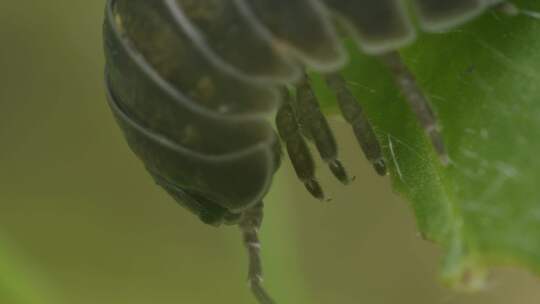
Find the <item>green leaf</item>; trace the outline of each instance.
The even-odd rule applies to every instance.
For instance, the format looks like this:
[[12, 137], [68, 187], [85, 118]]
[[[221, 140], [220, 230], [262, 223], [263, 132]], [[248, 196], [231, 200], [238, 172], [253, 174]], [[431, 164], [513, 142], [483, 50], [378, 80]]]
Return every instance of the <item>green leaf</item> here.
[[[434, 106], [452, 162], [449, 167], [442, 167], [408, 107], [393, 84], [391, 75], [375, 58], [363, 55], [351, 46], [351, 63], [344, 72], [354, 92], [364, 107], [376, 129], [388, 160], [395, 189], [410, 201], [415, 212], [419, 228], [424, 237], [439, 244], [445, 253], [443, 260], [443, 278], [452, 285], [473, 288], [481, 284], [486, 268], [501, 265], [520, 265], [536, 272], [540, 271], [540, 161], [537, 156], [540, 152], [540, 19], [524, 14], [512, 17], [494, 12], [487, 13], [466, 25], [444, 34], [422, 34], [416, 43], [402, 52], [404, 59], [415, 75]], [[336, 111], [333, 99], [320, 79], [314, 78], [318, 92], [326, 102], [326, 112]], [[516, 3], [522, 8], [540, 12], [539, 1], [530, 0]]]

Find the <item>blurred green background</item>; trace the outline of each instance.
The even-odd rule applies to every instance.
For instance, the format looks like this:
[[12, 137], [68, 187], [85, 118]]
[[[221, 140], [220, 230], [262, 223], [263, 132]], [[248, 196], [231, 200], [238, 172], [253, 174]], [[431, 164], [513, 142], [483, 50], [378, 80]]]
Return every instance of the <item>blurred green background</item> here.
[[[135, 304], [144, 303], [168, 304], [177, 303], [254, 303], [245, 283], [245, 256], [237, 229], [230, 227], [219, 229], [206, 226], [176, 205], [151, 179], [126, 145], [109, 111], [104, 97], [101, 29], [104, 1], [0, 1], [0, 304], [65, 303]], [[328, 204], [322, 204], [310, 198], [295, 179], [287, 160], [277, 175], [275, 186], [267, 201], [266, 221], [262, 234], [267, 286], [281, 303], [445, 303], [538, 303], [540, 299], [540, 281], [524, 271], [505, 269], [495, 271], [485, 291], [474, 294], [460, 294], [447, 289], [438, 282], [438, 248], [418, 237], [409, 206], [392, 192], [388, 179], [376, 177], [351, 139], [352, 135], [343, 121], [334, 121], [344, 161], [357, 179], [352, 186], [342, 187], [321, 167], [321, 180], [334, 200]]]

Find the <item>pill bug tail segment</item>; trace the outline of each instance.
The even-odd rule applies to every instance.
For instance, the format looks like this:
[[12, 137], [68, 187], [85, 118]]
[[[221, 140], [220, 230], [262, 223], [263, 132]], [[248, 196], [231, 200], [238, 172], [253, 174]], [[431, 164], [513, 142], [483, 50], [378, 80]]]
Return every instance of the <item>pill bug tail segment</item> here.
[[448, 165], [450, 160], [445, 147], [444, 142], [438, 127], [436, 118], [427, 98], [417, 83], [415, 77], [402, 60], [398, 52], [391, 52], [384, 55], [379, 56], [380, 60], [390, 69], [394, 77], [396, 84], [404, 96], [412, 111], [413, 111], [430, 140], [443, 165]]
[[308, 136], [314, 143], [322, 159], [327, 163], [330, 170], [337, 179], [344, 184], [348, 184], [350, 179], [342, 164], [338, 158], [338, 150], [336, 141], [327, 121], [325, 116], [321, 111], [319, 103], [310, 82], [309, 76], [305, 73], [301, 80], [296, 87], [296, 92], [297, 96], [296, 103], [296, 111], [300, 125]]
[[261, 248], [258, 233], [262, 223], [263, 217], [263, 204], [262, 202], [246, 210], [242, 215], [242, 217], [239, 223], [239, 227], [243, 236], [243, 242], [247, 252], [249, 261], [248, 278], [248, 282], [253, 293], [259, 302], [261, 304], [276, 304], [262, 285], [263, 280], [262, 276], [263, 274], [260, 253]]
[[340, 110], [342, 115], [352, 128], [356, 138], [366, 157], [371, 163], [378, 174], [382, 176], [387, 174], [387, 168], [381, 149], [379, 142], [371, 125], [364, 111], [358, 101], [349, 89], [343, 77], [337, 73], [325, 75], [326, 83], [336, 96]]
[[276, 125], [281, 139], [285, 142], [285, 146], [297, 176], [303, 183], [312, 196], [320, 200], [325, 200], [324, 192], [315, 177], [315, 166], [313, 158], [305, 140], [301, 134], [299, 124], [292, 106], [292, 97], [287, 88], [282, 88], [283, 103], [279, 109], [276, 116]]

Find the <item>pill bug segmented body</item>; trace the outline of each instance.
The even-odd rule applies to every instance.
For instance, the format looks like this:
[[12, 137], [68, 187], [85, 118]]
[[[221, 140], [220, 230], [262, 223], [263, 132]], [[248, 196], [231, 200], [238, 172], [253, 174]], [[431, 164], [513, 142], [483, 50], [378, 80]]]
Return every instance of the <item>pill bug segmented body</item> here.
[[[338, 157], [337, 146], [310, 84], [306, 69], [324, 74], [328, 87], [335, 92], [342, 114], [351, 127], [366, 156], [379, 174], [385, 175], [386, 167], [381, 150], [368, 119], [338, 71], [347, 63], [346, 53], [337, 34], [336, 25], [355, 38], [361, 50], [381, 60], [394, 73], [396, 82], [444, 163], [448, 161], [443, 142], [437, 128], [435, 116], [412, 74], [402, 62], [396, 50], [414, 41], [417, 30], [442, 31], [461, 24], [503, 1], [491, 0], [355, 0], [108, 0], [104, 30], [105, 41], [107, 90], [110, 106], [132, 149], [143, 162], [155, 180], [182, 205], [210, 224], [239, 224], [250, 258], [249, 278], [253, 291], [261, 303], [272, 303], [271, 299], [261, 287], [261, 271], [257, 233], [262, 221], [262, 201], [271, 184], [273, 174], [279, 168], [282, 140], [298, 176], [313, 196], [324, 200], [324, 192], [315, 177], [315, 167], [306, 140], [312, 141], [323, 159], [337, 178], [345, 184], [350, 180]], [[275, 114], [277, 133], [267, 120]]]

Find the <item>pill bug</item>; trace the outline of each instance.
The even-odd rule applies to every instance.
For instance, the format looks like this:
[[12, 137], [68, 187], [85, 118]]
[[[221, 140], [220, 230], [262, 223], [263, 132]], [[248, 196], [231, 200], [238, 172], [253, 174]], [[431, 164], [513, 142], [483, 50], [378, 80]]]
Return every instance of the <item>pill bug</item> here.
[[[498, 0], [384, 0], [124, 0], [108, 0], [104, 28], [106, 63], [106, 87], [110, 107], [132, 150], [142, 161], [154, 180], [182, 205], [208, 224], [235, 224], [240, 227], [250, 260], [248, 278], [253, 292], [260, 303], [274, 303], [263, 288], [258, 235], [263, 215], [263, 199], [271, 184], [273, 174], [279, 167], [283, 142], [298, 177], [314, 197], [324, 200], [325, 195], [315, 176], [315, 165], [306, 141], [312, 141], [322, 158], [339, 181], [346, 184], [351, 180], [338, 158], [337, 144], [321, 110], [305, 69], [323, 74], [329, 88], [334, 92], [343, 116], [350, 125], [366, 157], [381, 176], [387, 172], [380, 146], [368, 119], [338, 71], [347, 63], [346, 53], [337, 34], [339, 28], [353, 37], [362, 51], [377, 58], [394, 74], [396, 83], [444, 164], [449, 160], [430, 104], [396, 50], [413, 42], [418, 28], [428, 32], [444, 31], [468, 21], [493, 6], [510, 5]], [[267, 120], [275, 115], [276, 131]]]

